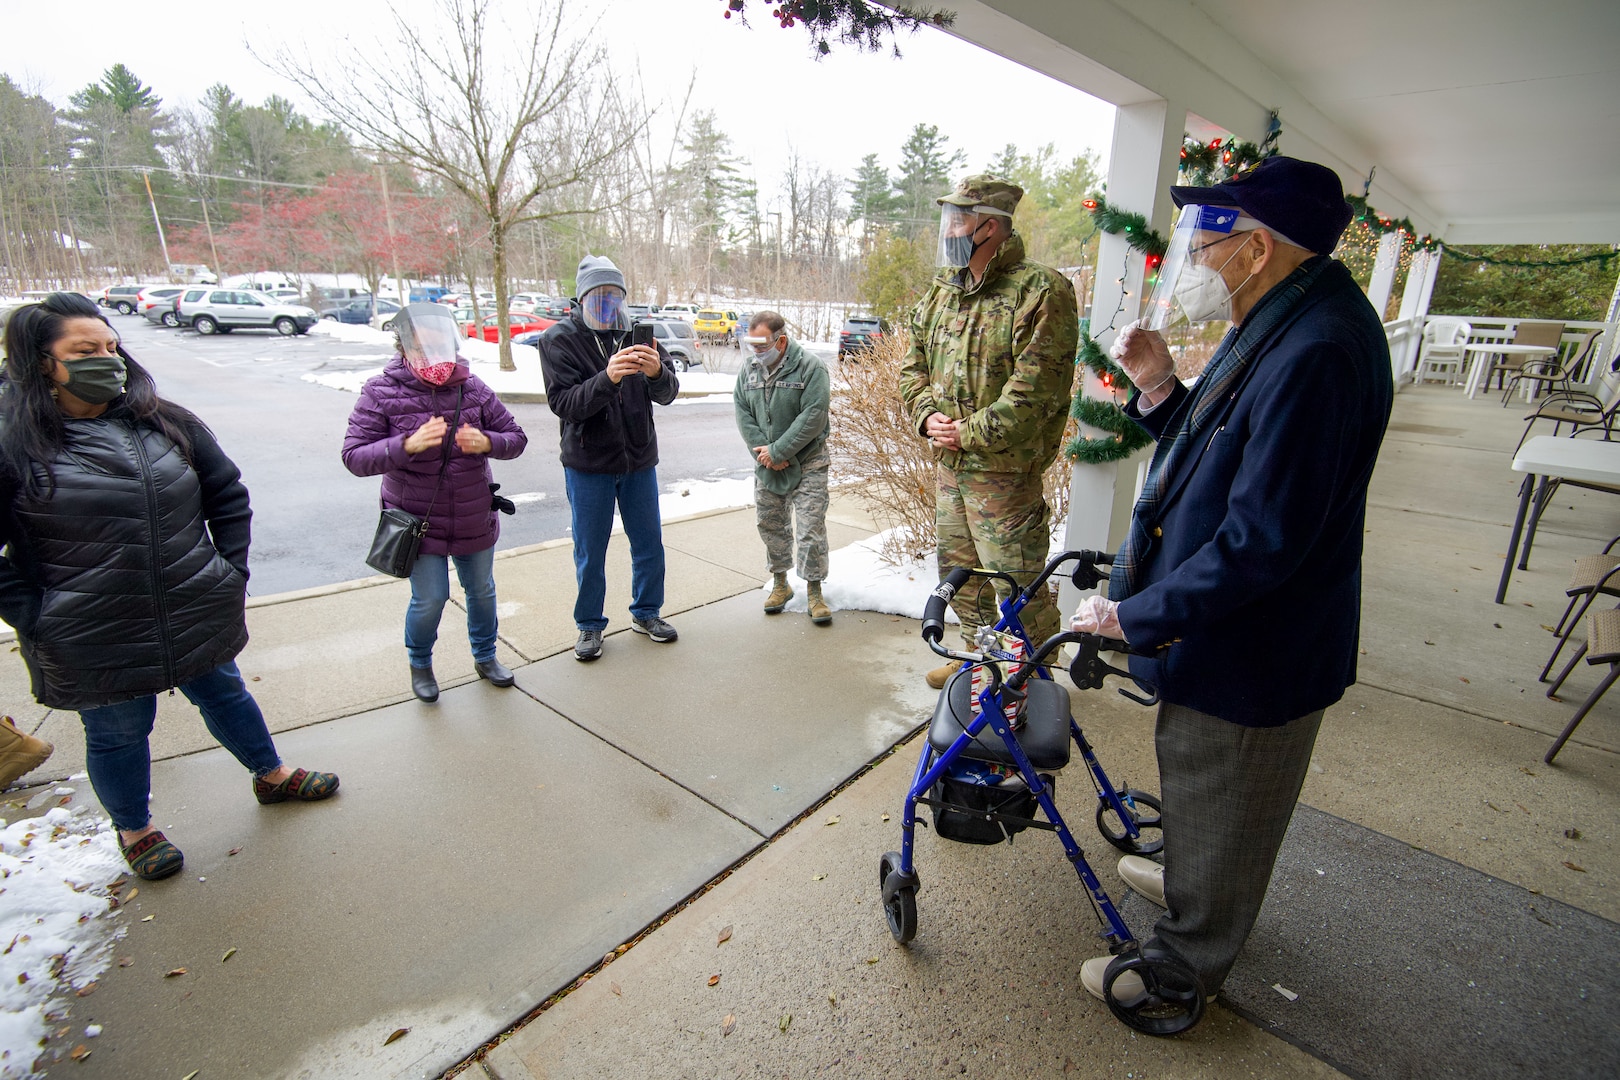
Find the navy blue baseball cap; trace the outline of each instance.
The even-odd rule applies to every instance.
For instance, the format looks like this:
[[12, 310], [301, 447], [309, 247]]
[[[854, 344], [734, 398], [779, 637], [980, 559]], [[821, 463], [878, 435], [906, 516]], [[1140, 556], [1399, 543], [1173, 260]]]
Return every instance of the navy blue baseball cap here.
[[1333, 252], [1354, 214], [1345, 198], [1341, 181], [1332, 169], [1317, 163], [1278, 155], [1268, 158], [1222, 183], [1207, 187], [1173, 186], [1169, 189], [1174, 205], [1234, 206], [1312, 252], [1326, 254]]

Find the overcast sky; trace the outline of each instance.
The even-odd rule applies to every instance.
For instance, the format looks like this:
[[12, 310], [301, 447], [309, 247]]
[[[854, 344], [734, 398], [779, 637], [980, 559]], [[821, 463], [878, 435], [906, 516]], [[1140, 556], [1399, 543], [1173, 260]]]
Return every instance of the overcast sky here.
[[[565, 0], [571, 22], [586, 27], [601, 16], [597, 29], [620, 71], [638, 70], [651, 100], [679, 101], [695, 71], [694, 107], [712, 109], [738, 155], [753, 162], [767, 209], [790, 153], [848, 177], [866, 153], [876, 152], [891, 171], [897, 165], [900, 145], [917, 122], [934, 124], [968, 155], [968, 172], [981, 168], [1009, 141], [1028, 151], [1050, 141], [1065, 159], [1092, 149], [1106, 159], [1115, 114], [1112, 106], [945, 34], [928, 30], [901, 39], [902, 60], [837, 48], [831, 57], [812, 61], [803, 28], [782, 30], [769, 15], [766, 0], [752, 0], [751, 29], [723, 18], [724, 0]], [[170, 106], [194, 103], [208, 86], [222, 81], [251, 104], [278, 93], [313, 111], [294, 87], [253, 57], [273, 55], [281, 46], [306, 47], [317, 62], [337, 65], [349, 50], [376, 50], [394, 40], [388, 2], [381, 0], [282, 0], [246, 5], [142, 8], [125, 0], [76, 0], [70, 22], [54, 4], [6, 0], [0, 35], [0, 73], [59, 104], [115, 63], [124, 62]], [[434, 0], [395, 0], [396, 8], [427, 27], [435, 22]], [[534, 8], [534, 0], [495, 0], [499, 19], [521, 23]]]

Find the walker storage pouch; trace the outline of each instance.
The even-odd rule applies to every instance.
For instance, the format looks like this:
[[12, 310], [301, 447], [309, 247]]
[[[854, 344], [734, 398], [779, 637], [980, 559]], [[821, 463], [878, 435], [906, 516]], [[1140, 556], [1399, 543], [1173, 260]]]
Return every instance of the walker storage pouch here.
[[384, 574], [399, 578], [408, 578], [411, 574], [427, 529], [427, 523], [425, 519], [396, 508], [385, 508], [381, 510], [379, 523], [366, 560], [367, 565]]
[[[1009, 778], [1003, 766], [959, 758], [929, 792], [931, 800], [948, 805], [932, 805], [934, 832], [944, 839], [973, 844], [996, 844], [1029, 827], [1023, 821], [999, 820], [991, 815], [1017, 819], [1032, 819], [1038, 805], [1037, 800], [1014, 770]], [[1050, 787], [1053, 778], [1042, 775], [1042, 782]]]

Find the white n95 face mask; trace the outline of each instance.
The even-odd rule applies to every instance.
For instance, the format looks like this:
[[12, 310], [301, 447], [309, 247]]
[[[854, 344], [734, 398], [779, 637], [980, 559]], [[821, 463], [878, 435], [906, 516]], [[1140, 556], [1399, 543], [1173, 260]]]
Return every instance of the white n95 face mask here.
[[[1189, 322], [1195, 324], [1214, 321], [1231, 321], [1233, 314], [1232, 302], [1235, 290], [1228, 289], [1221, 272], [1238, 252], [1234, 251], [1220, 268], [1197, 264], [1190, 264], [1184, 267], [1175, 284], [1175, 300]], [[1252, 274], [1239, 287], [1247, 284]]]

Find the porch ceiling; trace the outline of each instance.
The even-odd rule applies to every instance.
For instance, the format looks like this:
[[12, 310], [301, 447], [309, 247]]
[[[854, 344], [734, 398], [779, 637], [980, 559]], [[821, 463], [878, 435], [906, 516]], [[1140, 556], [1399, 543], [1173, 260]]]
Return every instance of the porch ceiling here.
[[1405, 215], [1454, 243], [1620, 242], [1620, 3], [1610, 0], [1361, 0], [1356, 4], [1310, 0], [964, 0], [958, 4], [957, 34], [1118, 105], [1162, 97], [1245, 138], [1257, 138], [1266, 108], [1281, 107], [1285, 150], [1333, 164], [1350, 190], [1376, 165], [1371, 201], [1383, 212]]

